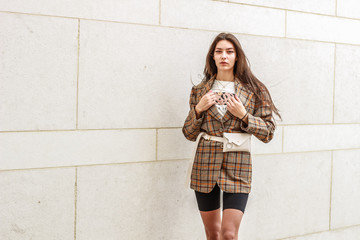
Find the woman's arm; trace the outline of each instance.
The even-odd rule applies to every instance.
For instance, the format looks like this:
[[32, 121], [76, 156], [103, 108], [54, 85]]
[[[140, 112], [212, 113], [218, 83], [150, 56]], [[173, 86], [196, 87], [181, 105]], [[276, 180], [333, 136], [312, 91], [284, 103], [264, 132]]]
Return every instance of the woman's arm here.
[[202, 112], [200, 112], [200, 109], [199, 111], [197, 106], [195, 106], [196, 119], [200, 119], [202, 116]]
[[187, 139], [191, 141], [196, 141], [197, 136], [200, 132], [200, 128], [204, 118], [204, 114], [197, 111], [195, 109], [198, 102], [196, 94], [196, 91], [194, 87], [192, 87], [190, 97], [189, 103], [190, 105], [190, 109], [188, 115], [186, 119], [183, 127], [182, 130], [183, 133], [186, 138]]
[[261, 99], [255, 103], [255, 111], [253, 116], [249, 112], [240, 124], [241, 129], [247, 132], [252, 134], [260, 140], [265, 143], [267, 143], [271, 141], [274, 135], [275, 125], [272, 119], [272, 110], [270, 105], [268, 101]]

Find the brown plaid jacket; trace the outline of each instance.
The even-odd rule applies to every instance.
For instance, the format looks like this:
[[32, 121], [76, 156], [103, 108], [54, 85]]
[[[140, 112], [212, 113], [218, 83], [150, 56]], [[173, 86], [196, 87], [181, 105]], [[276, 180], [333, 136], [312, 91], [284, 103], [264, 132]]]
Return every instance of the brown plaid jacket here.
[[[185, 137], [191, 141], [195, 141], [200, 132], [205, 132], [210, 135], [223, 137], [223, 132], [246, 132], [252, 134], [264, 143], [268, 143], [273, 137], [275, 129], [275, 125], [272, 119], [272, 112], [269, 102], [264, 99], [259, 100], [251, 91], [242, 86], [239, 79], [235, 78], [235, 91], [248, 113], [248, 123], [247, 125], [228, 111], [227, 111], [222, 119], [214, 103], [207, 111], [203, 112], [200, 119], [196, 119], [195, 107], [200, 100], [211, 88], [216, 76], [191, 88], [190, 102], [190, 110], [184, 124], [182, 131]], [[239, 193], [250, 193], [251, 189], [252, 173], [251, 153], [247, 152], [222, 152], [223, 143], [201, 138], [198, 145], [192, 169], [190, 188], [200, 192], [209, 193], [213, 188], [217, 182], [219, 186], [224, 192]]]

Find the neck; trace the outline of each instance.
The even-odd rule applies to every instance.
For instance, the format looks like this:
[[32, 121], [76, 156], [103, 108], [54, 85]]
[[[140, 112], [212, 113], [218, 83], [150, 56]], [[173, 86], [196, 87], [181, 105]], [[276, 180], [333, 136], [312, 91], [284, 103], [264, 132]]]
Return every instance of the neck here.
[[233, 82], [234, 80], [234, 75], [233, 73], [229, 71], [225, 72], [223, 71], [221, 71], [217, 73], [216, 78], [218, 80], [225, 81], [229, 81]]

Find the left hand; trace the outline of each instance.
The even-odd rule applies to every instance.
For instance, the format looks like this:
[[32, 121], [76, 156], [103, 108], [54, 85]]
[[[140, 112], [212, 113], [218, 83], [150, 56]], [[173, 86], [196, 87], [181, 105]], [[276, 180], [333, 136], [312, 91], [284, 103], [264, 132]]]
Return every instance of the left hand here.
[[239, 118], [241, 118], [245, 116], [246, 112], [246, 110], [242, 103], [236, 94], [233, 95], [236, 97], [230, 97], [227, 103], [227, 109], [235, 116]]

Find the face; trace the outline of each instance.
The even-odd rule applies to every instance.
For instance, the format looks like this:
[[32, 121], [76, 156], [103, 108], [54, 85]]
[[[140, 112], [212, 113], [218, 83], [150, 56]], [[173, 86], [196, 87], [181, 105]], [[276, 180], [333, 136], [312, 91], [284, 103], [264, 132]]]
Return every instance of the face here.
[[226, 71], [233, 70], [236, 60], [236, 54], [235, 49], [233, 45], [230, 41], [226, 40], [220, 40], [216, 45], [213, 58], [217, 67], [218, 71]]

